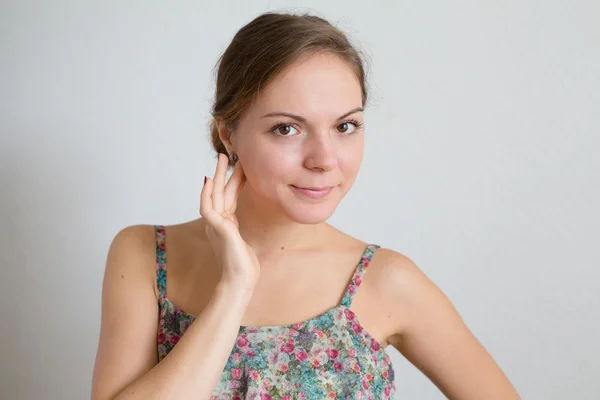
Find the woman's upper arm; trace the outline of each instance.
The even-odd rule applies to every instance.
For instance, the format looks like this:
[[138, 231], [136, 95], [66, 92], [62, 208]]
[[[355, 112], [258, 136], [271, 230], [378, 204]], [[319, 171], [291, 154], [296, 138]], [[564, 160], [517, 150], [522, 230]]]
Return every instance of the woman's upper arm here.
[[419, 369], [450, 399], [464, 400], [487, 399], [518, 400], [519, 396], [501, 369], [486, 350], [470, 331], [453, 305], [444, 293], [407, 257], [397, 254], [395, 261], [388, 269], [386, 291], [398, 323], [395, 335], [391, 338], [390, 343], [396, 348], [414, 365]]
[[107, 258], [102, 289], [100, 338], [94, 367], [92, 385], [92, 399], [102, 400], [111, 399], [131, 383], [151, 369], [157, 362], [157, 353], [158, 305], [154, 283], [155, 243], [153, 227], [148, 225], [138, 225], [125, 228], [118, 233], [111, 243]]

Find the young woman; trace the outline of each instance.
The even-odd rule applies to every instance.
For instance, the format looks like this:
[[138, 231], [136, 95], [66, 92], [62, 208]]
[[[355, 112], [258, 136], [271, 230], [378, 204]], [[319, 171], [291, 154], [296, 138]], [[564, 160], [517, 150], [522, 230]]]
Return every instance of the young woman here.
[[[363, 111], [368, 97], [362, 59], [343, 33], [317, 16], [268, 13], [255, 18], [235, 35], [219, 62], [215, 101], [213, 109], [212, 141], [218, 157], [214, 178], [205, 178], [200, 204], [201, 218], [175, 226], [143, 225], [127, 227], [117, 234], [110, 247], [103, 286], [101, 332], [92, 385], [92, 399], [387, 399], [395, 397], [395, 373], [384, 348], [391, 344], [433, 381], [448, 398], [466, 400], [519, 399], [503, 372], [468, 329], [447, 297], [405, 255], [347, 235], [325, 222], [351, 188], [361, 165], [364, 143]], [[230, 179], [226, 180], [227, 167], [234, 167]]]

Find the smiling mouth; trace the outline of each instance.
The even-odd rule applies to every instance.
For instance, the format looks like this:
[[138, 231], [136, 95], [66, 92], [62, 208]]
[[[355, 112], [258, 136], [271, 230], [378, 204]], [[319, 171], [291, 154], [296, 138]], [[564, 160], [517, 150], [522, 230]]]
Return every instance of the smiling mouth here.
[[294, 191], [306, 197], [313, 199], [318, 199], [322, 198], [326, 196], [330, 193], [334, 186], [323, 187], [319, 188], [307, 188], [299, 187], [292, 185], [291, 186], [296, 190]]
[[327, 190], [331, 188], [332, 188], [332, 186], [316, 187], [300, 187], [293, 185], [292, 186], [299, 189], [315, 191], [316, 192]]

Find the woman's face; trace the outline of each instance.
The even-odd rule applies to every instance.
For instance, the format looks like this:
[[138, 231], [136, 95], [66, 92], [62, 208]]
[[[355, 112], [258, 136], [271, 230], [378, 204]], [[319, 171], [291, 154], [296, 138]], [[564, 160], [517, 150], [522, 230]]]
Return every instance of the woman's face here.
[[[330, 217], [353, 184], [362, 161], [364, 144], [362, 101], [361, 87], [350, 67], [336, 56], [325, 54], [313, 54], [302, 59], [287, 69], [271, 82], [242, 117], [232, 138], [233, 149], [237, 152], [251, 190], [265, 207], [282, 210], [294, 221], [307, 224], [322, 222]], [[317, 188], [332, 187], [325, 196], [315, 192], [304, 193], [295, 188]]]

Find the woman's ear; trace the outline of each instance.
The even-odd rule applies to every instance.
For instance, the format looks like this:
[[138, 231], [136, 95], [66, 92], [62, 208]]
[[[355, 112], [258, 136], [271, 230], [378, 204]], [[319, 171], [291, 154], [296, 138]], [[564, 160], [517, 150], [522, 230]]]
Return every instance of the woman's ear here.
[[217, 120], [217, 127], [219, 136], [227, 151], [230, 155], [233, 148], [232, 139], [232, 134], [233, 132], [227, 124], [222, 120]]

